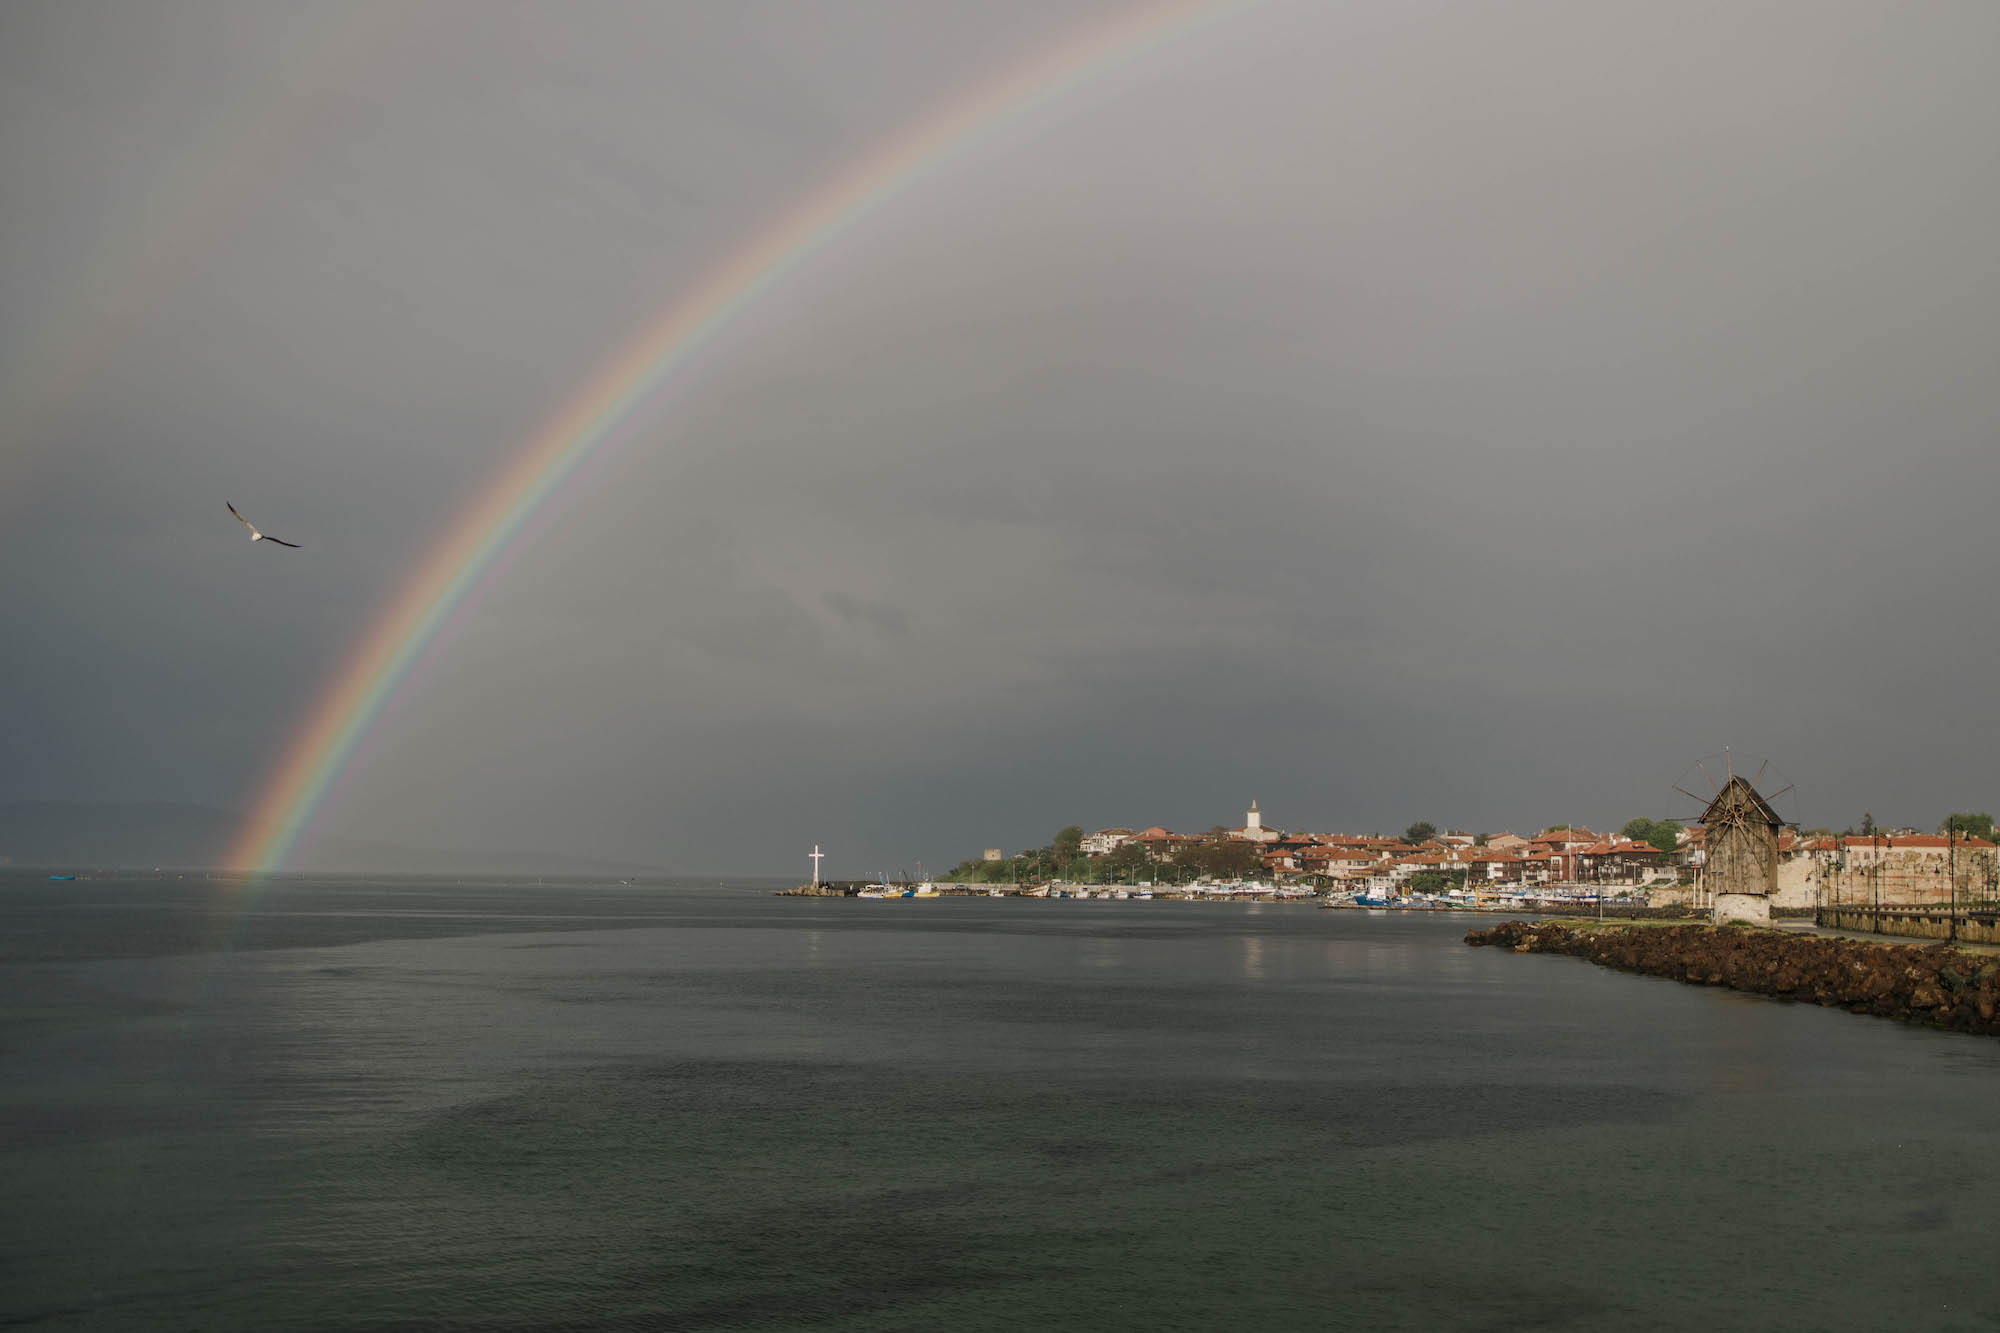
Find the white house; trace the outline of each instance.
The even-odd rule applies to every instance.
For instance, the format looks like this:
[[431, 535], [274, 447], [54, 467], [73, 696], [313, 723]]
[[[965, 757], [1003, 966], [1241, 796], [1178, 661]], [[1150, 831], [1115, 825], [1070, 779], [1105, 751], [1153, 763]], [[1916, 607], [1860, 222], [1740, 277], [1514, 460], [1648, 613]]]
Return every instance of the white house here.
[[1101, 830], [1084, 836], [1080, 843], [1080, 849], [1085, 855], [1098, 856], [1105, 855], [1127, 842], [1131, 841], [1134, 835], [1132, 829], [1119, 827]]

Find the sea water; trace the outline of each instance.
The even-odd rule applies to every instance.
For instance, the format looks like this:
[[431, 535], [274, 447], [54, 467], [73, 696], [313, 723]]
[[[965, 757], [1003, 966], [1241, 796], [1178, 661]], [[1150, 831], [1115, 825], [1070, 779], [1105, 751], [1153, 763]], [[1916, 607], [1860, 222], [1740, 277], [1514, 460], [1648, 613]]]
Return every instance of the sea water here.
[[1150, 901], [790, 899], [753, 885], [280, 880], [252, 900], [198, 880], [130, 876], [63, 883], [0, 877], [0, 1320], [41, 1329], [1799, 1328], [1992, 1328], [1999, 1318], [2000, 1043], [1601, 970], [1573, 959], [1465, 947], [1469, 917]]

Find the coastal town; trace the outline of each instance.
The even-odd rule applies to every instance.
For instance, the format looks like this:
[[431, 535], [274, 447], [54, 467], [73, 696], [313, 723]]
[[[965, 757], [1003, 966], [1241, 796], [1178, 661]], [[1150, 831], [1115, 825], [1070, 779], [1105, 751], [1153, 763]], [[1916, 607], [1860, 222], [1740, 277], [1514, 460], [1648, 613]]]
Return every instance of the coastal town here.
[[[1613, 833], [1560, 823], [1531, 834], [1448, 830], [1420, 821], [1397, 835], [1288, 831], [1268, 824], [1254, 799], [1240, 824], [1186, 834], [1162, 827], [1063, 828], [1047, 845], [1011, 856], [995, 848], [939, 877], [931, 891], [1116, 898], [1157, 896], [1320, 901], [1327, 904], [1384, 907], [1551, 907], [1612, 901], [1655, 908], [1707, 906], [1707, 831], [1700, 825], [1637, 817]], [[1773, 912], [1804, 914], [1849, 903], [1915, 907], [2000, 900], [2000, 858], [1989, 815], [1951, 815], [1935, 833], [1908, 827], [1847, 831], [1783, 829], [1777, 833]], [[885, 881], [877, 893], [899, 891]]]

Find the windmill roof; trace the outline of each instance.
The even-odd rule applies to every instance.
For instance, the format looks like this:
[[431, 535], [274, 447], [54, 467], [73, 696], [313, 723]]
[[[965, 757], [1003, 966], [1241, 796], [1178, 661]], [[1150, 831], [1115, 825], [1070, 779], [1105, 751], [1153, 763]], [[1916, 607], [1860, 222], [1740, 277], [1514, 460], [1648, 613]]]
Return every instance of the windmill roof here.
[[1701, 820], [1705, 826], [1719, 817], [1727, 818], [1734, 810], [1747, 810], [1748, 817], [1773, 827], [1782, 826], [1785, 821], [1773, 810], [1767, 801], [1748, 780], [1739, 775], [1730, 777], [1703, 812]]

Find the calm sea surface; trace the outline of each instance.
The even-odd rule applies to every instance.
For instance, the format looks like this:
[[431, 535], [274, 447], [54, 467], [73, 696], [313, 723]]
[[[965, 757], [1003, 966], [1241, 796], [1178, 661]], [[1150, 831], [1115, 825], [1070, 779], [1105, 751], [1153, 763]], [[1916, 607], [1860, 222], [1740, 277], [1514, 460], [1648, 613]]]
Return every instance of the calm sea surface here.
[[231, 925], [204, 883], [136, 878], [60, 884], [15, 873], [0, 883], [0, 1322], [49, 1329], [967, 1328], [1993, 1329], [2000, 1315], [2000, 1044], [1461, 944], [1468, 918], [1158, 902], [791, 900], [756, 887], [356, 881], [279, 883]]

